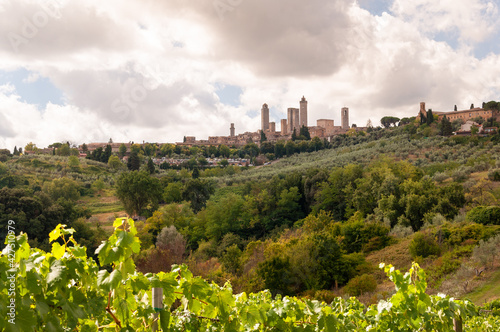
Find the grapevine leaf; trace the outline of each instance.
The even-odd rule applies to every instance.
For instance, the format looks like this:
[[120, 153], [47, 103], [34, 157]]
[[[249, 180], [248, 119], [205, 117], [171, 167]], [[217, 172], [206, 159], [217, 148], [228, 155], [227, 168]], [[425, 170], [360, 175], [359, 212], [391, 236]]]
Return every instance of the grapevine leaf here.
[[113, 226], [115, 229], [122, 226], [125, 222], [124, 218], [116, 218], [113, 223]]
[[67, 228], [64, 227], [67, 225], [62, 225], [61, 232], [61, 234], [66, 235], [71, 235], [76, 231], [72, 228], [65, 229]]
[[74, 256], [74, 257], [79, 258], [86, 258], [87, 256], [86, 251], [86, 247], [78, 246], [80, 245], [76, 245], [70, 248], [69, 249]]
[[61, 281], [64, 276], [64, 271], [65, 273], [66, 268], [60, 260], [56, 260], [51, 264], [49, 272], [47, 275], [47, 284], [50, 288], [56, 282]]
[[[118, 249], [119, 248], [113, 247], [111, 246], [110, 241], [105, 241], [96, 249], [95, 253], [98, 254], [99, 262], [101, 266], [104, 266], [112, 263], [116, 261], [119, 256]], [[113, 235], [110, 239], [110, 240], [113, 239]]]
[[59, 320], [56, 316], [51, 315], [50, 314], [45, 327], [45, 331], [52, 332], [62, 332], [64, 331], [60, 325], [60, 321]]
[[49, 306], [42, 297], [37, 297], [36, 302], [36, 308], [37, 312], [41, 315], [42, 319], [45, 319], [50, 310], [50, 308]]
[[49, 242], [52, 242], [60, 237], [61, 233], [61, 226], [64, 226], [60, 224], [58, 224], [54, 230], [49, 233]]
[[52, 253], [57, 260], [61, 259], [65, 252], [65, 246], [61, 246], [58, 242], [54, 242], [52, 245]]
[[33, 271], [27, 271], [26, 276], [26, 285], [29, 292], [33, 295], [37, 295], [41, 293], [42, 291], [42, 287], [40, 284], [40, 279], [38, 273]]
[[121, 280], [122, 280], [122, 276], [120, 272], [121, 271], [116, 270], [112, 271], [111, 275], [107, 270], [101, 270], [98, 274], [97, 281], [97, 285], [103, 289], [107, 291], [109, 291], [117, 287]]
[[170, 327], [170, 324], [171, 316], [170, 312], [166, 310], [162, 310], [159, 314], [160, 324], [159, 324], [162, 330], [165, 331], [169, 331]]
[[140, 274], [132, 276], [130, 278], [132, 289], [134, 293], [138, 293], [141, 291], [146, 291], [150, 289], [150, 284], [149, 280], [143, 275]]
[[419, 300], [417, 305], [417, 309], [420, 314], [422, 315], [426, 311], [427, 307], [426, 303], [423, 303], [425, 302]]

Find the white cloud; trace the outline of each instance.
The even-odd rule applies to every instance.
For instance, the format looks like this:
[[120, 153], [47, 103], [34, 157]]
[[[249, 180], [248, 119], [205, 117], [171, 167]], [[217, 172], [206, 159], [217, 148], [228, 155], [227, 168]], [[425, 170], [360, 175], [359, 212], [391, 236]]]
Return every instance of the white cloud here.
[[439, 1], [425, 0], [395, 0], [391, 8], [392, 12], [396, 15], [417, 26], [419, 30], [427, 33], [434, 34], [442, 32], [447, 33], [457, 33], [460, 40], [466, 43], [470, 42], [477, 43], [484, 41], [493, 34], [498, 32], [499, 26], [498, 20], [499, 8], [498, 2], [487, 0], [443, 0]]
[[[384, 115], [413, 116], [418, 112], [419, 102], [424, 101], [435, 110], [450, 109], [455, 104], [463, 106], [499, 98], [500, 56], [493, 54], [479, 61], [472, 55], [467, 43], [481, 41], [495, 33], [498, 26], [490, 19], [499, 12], [496, 4], [477, 0], [462, 0], [447, 6], [422, 0], [414, 2], [395, 0], [391, 13], [374, 16], [351, 1], [279, 1], [249, 0], [226, 2], [236, 4], [221, 17], [210, 1], [153, 0], [60, 1], [60, 16], [51, 17], [16, 53], [6, 36], [10, 32], [22, 33], [24, 18], [31, 19], [41, 10], [40, 4], [30, 1], [0, 0], [0, 13], [5, 20], [0, 21], [0, 58], [0, 70], [24, 68], [35, 74], [27, 80], [32, 82], [39, 75], [48, 78], [65, 96], [67, 106], [49, 105], [41, 112], [34, 106], [21, 102], [12, 85], [0, 87], [0, 112], [11, 131], [0, 128], [0, 145], [11, 148], [33, 141], [40, 146], [66, 140], [75, 142], [106, 141], [111, 137], [116, 141], [180, 141], [185, 134], [204, 138], [215, 135], [228, 135], [230, 122], [234, 122], [238, 133], [260, 129], [260, 116], [252, 117], [247, 115], [259, 111], [264, 102], [285, 116], [287, 107], [297, 107], [302, 94], [309, 100], [309, 124], [313, 126], [318, 118], [333, 118], [339, 123], [341, 106], [351, 108], [351, 121], [363, 126], [369, 118], [375, 123]], [[242, 87], [241, 106], [235, 107], [221, 104], [216, 93], [215, 83], [236, 85]], [[431, 38], [437, 33], [459, 31], [463, 47], [456, 49]]]

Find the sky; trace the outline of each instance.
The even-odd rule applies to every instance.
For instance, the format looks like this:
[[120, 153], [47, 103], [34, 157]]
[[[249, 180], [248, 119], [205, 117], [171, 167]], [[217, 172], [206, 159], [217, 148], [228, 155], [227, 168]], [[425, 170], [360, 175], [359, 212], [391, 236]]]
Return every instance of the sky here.
[[42, 148], [56, 142], [84, 143], [113, 141], [118, 142], [180, 142], [186, 135], [206, 140], [209, 136], [229, 135], [230, 124], [234, 122], [237, 134], [260, 129], [260, 109], [264, 103], [269, 104], [271, 121], [276, 121], [277, 131], [288, 107], [298, 108], [303, 95], [308, 101], [308, 124], [315, 125], [317, 119], [332, 119], [340, 126], [340, 108], [350, 107], [350, 124], [365, 126], [369, 119], [376, 125], [383, 116], [411, 117], [417, 115], [420, 101], [435, 111], [452, 111], [455, 105], [462, 110], [500, 97], [500, 0], [307, 0], [38, 0], [0, 0], [0, 148], [24, 147], [30, 141]]

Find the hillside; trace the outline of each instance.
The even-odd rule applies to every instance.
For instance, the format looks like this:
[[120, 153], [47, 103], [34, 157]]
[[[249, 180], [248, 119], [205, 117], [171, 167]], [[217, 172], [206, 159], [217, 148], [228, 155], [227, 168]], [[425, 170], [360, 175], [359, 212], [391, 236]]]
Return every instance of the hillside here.
[[[381, 261], [406, 271], [414, 260], [419, 262], [429, 276], [429, 294], [441, 292], [464, 298], [469, 297], [479, 304], [497, 299], [499, 224], [497, 214], [500, 195], [500, 148], [498, 137], [425, 137], [418, 128], [406, 127], [375, 130], [369, 134], [339, 137], [318, 151], [297, 153], [276, 160], [268, 165], [248, 169], [229, 166], [220, 168], [172, 170], [155, 167], [149, 176], [147, 154], [140, 152], [142, 172], [127, 172], [125, 165], [112, 165], [86, 159], [43, 155], [13, 157], [0, 165], [0, 180], [2, 184], [2, 224], [10, 219], [17, 220], [20, 231], [24, 226], [32, 245], [49, 250], [46, 234], [60, 222], [77, 229], [76, 237], [93, 253], [101, 241], [111, 233], [114, 219], [133, 211], [145, 217], [136, 223], [143, 250], [135, 256], [138, 269], [143, 272], [169, 271], [172, 263], [186, 263], [192, 272], [221, 285], [229, 279], [235, 292], [269, 290], [274, 294], [295, 295], [329, 301], [338, 296], [354, 295], [368, 305], [391, 295], [392, 289], [385, 275], [377, 267]], [[135, 210], [130, 203], [138, 197], [143, 197], [140, 210]], [[194, 155], [194, 162], [204, 157]]]

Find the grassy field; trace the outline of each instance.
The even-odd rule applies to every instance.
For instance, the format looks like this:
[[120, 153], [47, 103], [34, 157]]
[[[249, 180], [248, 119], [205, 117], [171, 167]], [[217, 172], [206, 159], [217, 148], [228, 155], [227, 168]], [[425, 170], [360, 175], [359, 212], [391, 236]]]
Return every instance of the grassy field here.
[[500, 269], [496, 269], [495, 271], [492, 271], [490, 275], [485, 278], [483, 285], [479, 286], [473, 291], [467, 294], [466, 297], [470, 300], [477, 305], [482, 305], [483, 303], [492, 301], [500, 298]]
[[93, 215], [105, 213], [118, 212], [123, 211], [124, 207], [117, 197], [114, 196], [114, 190], [108, 189], [109, 190], [104, 190], [100, 193], [92, 197], [88, 196], [82, 197], [77, 203], [89, 209]]

